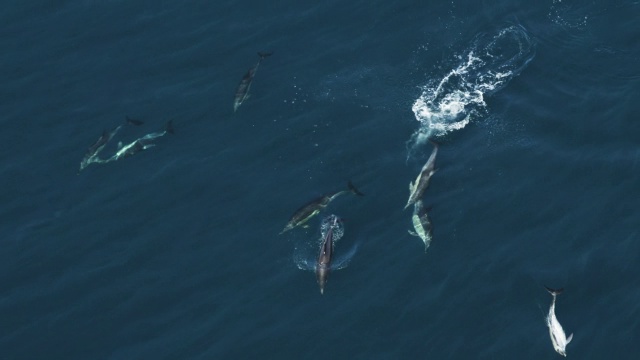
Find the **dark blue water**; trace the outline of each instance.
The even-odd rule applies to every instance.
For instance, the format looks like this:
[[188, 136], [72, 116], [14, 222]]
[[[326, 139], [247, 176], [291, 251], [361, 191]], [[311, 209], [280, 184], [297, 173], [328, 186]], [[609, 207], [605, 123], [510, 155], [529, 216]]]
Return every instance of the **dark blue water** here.
[[[640, 351], [639, 211], [640, 137], [640, 4], [636, 1], [564, 1], [500, 2], [325, 1], [321, 3], [237, 1], [44, 1], [7, 3], [3, 8], [0, 58], [1, 152], [0, 359], [548, 359], [561, 358], [554, 352], [544, 318], [552, 299], [542, 285], [566, 288], [558, 298], [556, 313], [567, 334], [576, 333], [566, 352], [574, 359], [636, 359]], [[346, 268], [331, 273], [323, 296], [312, 272], [299, 270], [294, 261], [294, 248], [317, 242], [321, 215], [310, 220], [309, 226], [278, 235], [295, 209], [319, 195], [344, 189], [350, 178], [366, 196], [340, 195], [326, 210], [345, 218], [345, 235], [336, 245], [337, 255], [357, 248]], [[145, 121], [143, 127], [126, 127], [114, 142], [135, 139], [174, 119], [175, 135], [159, 138], [155, 147], [129, 158], [77, 171], [85, 151], [103, 131], [122, 124], [126, 115]], [[424, 197], [433, 225], [433, 240], [426, 255], [421, 241], [409, 235], [411, 210], [401, 211], [409, 195], [408, 188], [431, 151], [428, 136], [439, 142], [438, 168]], [[249, 99], [234, 113], [232, 96], [243, 74], [258, 61], [257, 51], [273, 51], [256, 74]]]

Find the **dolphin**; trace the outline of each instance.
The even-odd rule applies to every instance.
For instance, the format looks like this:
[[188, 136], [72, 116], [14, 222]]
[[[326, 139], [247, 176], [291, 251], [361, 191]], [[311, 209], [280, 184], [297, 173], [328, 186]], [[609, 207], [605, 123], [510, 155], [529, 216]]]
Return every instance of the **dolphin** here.
[[432, 228], [430, 220], [428, 216], [428, 210], [430, 209], [425, 209], [422, 200], [417, 200], [414, 204], [414, 211], [412, 217], [412, 221], [415, 231], [408, 230], [411, 235], [419, 237], [424, 242], [425, 246], [425, 253], [429, 246], [432, 239]]
[[151, 133], [139, 138], [128, 144], [121, 147], [111, 158], [102, 161], [100, 162], [106, 163], [119, 160], [123, 158], [131, 156], [137, 153], [152, 147], [156, 145], [152, 141], [157, 138], [161, 137], [169, 133], [173, 135], [174, 131], [172, 124], [172, 120], [169, 120], [167, 123], [164, 131]]
[[316, 278], [320, 287], [320, 294], [324, 294], [324, 287], [327, 283], [327, 279], [329, 276], [329, 272], [331, 269], [331, 259], [333, 255], [334, 230], [339, 226], [340, 226], [338, 216], [332, 215], [327, 218], [326, 222], [328, 226], [322, 238], [322, 245], [320, 248], [320, 254], [316, 263]]
[[236, 112], [238, 108], [249, 96], [249, 92], [252, 81], [262, 60], [271, 55], [273, 53], [258, 52], [259, 59], [257, 63], [251, 68], [247, 72], [243, 77], [237, 88], [235, 93], [234, 104], [234, 112]]
[[553, 299], [546, 320], [550, 335], [553, 346], [556, 352], [557, 352], [561, 355], [566, 357], [566, 347], [571, 341], [573, 337], [573, 333], [567, 338], [563, 329], [556, 317], [555, 310], [556, 296], [562, 293], [563, 289], [559, 289], [555, 290], [545, 286], [548, 292], [552, 295]]
[[430, 142], [435, 146], [428, 160], [423, 167], [415, 182], [412, 182], [409, 184], [410, 196], [406, 205], [404, 209], [413, 204], [420, 198], [428, 186], [431, 176], [436, 172], [435, 165], [435, 161], [438, 150], [438, 144], [432, 141]]
[[[323, 293], [331, 267], [332, 258], [333, 256], [334, 244], [342, 235], [342, 229], [340, 220], [336, 215], [331, 215], [323, 221], [322, 227], [323, 231], [322, 243], [318, 259], [316, 263], [315, 269], [317, 281], [320, 288], [321, 295]], [[340, 235], [335, 233], [340, 232]]]
[[334, 199], [344, 193], [349, 192], [359, 196], [363, 196], [365, 195], [361, 192], [349, 181], [348, 184], [348, 190], [341, 190], [331, 194], [327, 194], [313, 200], [296, 210], [285, 227], [280, 233], [281, 234], [298, 226], [303, 225], [311, 218], [316, 215], [330, 203]]
[[89, 147], [84, 157], [81, 162], [79, 172], [92, 163], [101, 161], [98, 157], [98, 155], [102, 150], [105, 146], [120, 129], [123, 126], [121, 125], [110, 131], [112, 132], [103, 131], [103, 133], [95, 143]]

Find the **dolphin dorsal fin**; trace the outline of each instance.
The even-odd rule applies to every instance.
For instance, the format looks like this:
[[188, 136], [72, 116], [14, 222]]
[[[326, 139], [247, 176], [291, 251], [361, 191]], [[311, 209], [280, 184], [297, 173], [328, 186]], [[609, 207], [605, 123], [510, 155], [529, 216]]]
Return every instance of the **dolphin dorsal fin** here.
[[568, 345], [571, 341], [573, 337], [573, 333], [571, 333], [567, 339], [567, 343]]
[[121, 149], [123, 147], [123, 143], [121, 141], [117, 143], [119, 144], [117, 145], [118, 149]]
[[415, 232], [411, 230], [408, 230], [408, 233], [413, 236], [419, 237], [419, 235]]
[[410, 181], [409, 188], [410, 193], [414, 193], [413, 192], [415, 188], [414, 182], [412, 181]]

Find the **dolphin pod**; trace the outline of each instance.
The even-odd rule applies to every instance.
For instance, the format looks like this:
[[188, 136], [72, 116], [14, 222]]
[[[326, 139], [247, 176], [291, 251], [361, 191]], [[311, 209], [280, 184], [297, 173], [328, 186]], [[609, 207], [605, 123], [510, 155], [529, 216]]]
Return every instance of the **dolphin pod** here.
[[427, 161], [422, 168], [415, 181], [409, 183], [410, 194], [405, 209], [410, 205], [414, 205], [414, 211], [412, 217], [412, 224], [415, 231], [408, 230], [411, 235], [419, 237], [424, 243], [426, 252], [432, 240], [432, 226], [428, 214], [429, 209], [425, 208], [421, 199], [430, 182], [431, 178], [436, 171], [435, 162], [439, 147], [438, 144], [430, 140], [430, 142], [434, 147]]
[[[117, 126], [109, 131], [104, 130], [100, 136], [86, 151], [80, 164], [79, 173], [92, 163], [109, 163], [131, 156], [155, 146], [155, 141], [165, 135], [174, 133], [172, 122], [167, 122], [164, 130], [149, 133], [125, 145], [121, 145], [112, 156], [101, 159], [100, 155], [111, 140], [122, 130], [123, 126], [142, 126], [145, 122], [127, 117], [125, 123]], [[432, 225], [428, 215], [430, 209], [425, 207], [422, 199], [432, 177], [436, 171], [435, 163], [439, 148], [438, 144], [430, 140], [433, 150], [415, 180], [410, 182], [409, 187], [410, 194], [404, 209], [412, 205], [414, 209], [411, 219], [413, 227], [408, 233], [421, 239], [426, 253], [432, 241]], [[340, 259], [335, 260], [335, 244], [342, 237], [344, 230], [342, 220], [333, 214], [322, 219], [319, 252], [313, 268], [321, 294], [324, 294], [330, 272], [338, 268], [334, 263]], [[336, 198], [345, 193], [350, 192], [358, 196], [364, 195], [349, 181], [346, 189], [326, 194], [307, 203], [295, 211], [280, 234], [301, 226], [306, 228], [309, 220], [320, 213]], [[548, 313], [545, 318], [554, 350], [559, 354], [566, 357], [566, 348], [573, 338], [573, 333], [567, 337], [555, 314], [557, 296], [562, 293], [563, 289], [553, 289], [546, 287], [547, 291], [551, 294], [552, 300]], [[233, 109], [235, 114], [238, 109], [250, 96], [250, 89], [261, 62], [273, 54], [269, 52], [258, 52], [259, 59], [243, 76], [234, 93]]]
[[[153, 140], [168, 134], [173, 134], [174, 131], [171, 119], [166, 123], [164, 131], [150, 133], [139, 138], [126, 145], [119, 144], [118, 149], [115, 154], [108, 158], [104, 159], [99, 157], [100, 153], [111, 139], [115, 136], [122, 127], [122, 124], [109, 132], [104, 131], [100, 137], [93, 145], [89, 147], [84, 157], [81, 162], [79, 172], [89, 165], [93, 163], [103, 164], [119, 160], [123, 158], [128, 157], [154, 146]], [[137, 126], [143, 125], [142, 121], [131, 119], [126, 116], [126, 124]]]

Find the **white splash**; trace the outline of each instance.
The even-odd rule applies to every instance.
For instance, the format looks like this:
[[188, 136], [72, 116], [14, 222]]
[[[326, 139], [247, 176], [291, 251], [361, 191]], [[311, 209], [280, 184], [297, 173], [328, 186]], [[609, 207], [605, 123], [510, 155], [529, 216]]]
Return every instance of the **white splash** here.
[[320, 247], [321, 247], [330, 229], [332, 232], [332, 241], [334, 245], [343, 237], [344, 233], [344, 226], [341, 220], [335, 215], [329, 215], [322, 220], [321, 227], [321, 236], [319, 239], [319, 243]]
[[534, 46], [527, 33], [521, 26], [513, 25], [492, 34], [479, 34], [464, 55], [458, 57], [458, 64], [439, 80], [433, 80], [423, 86], [421, 95], [414, 103], [412, 107], [416, 120], [420, 122], [420, 126], [409, 141], [410, 150], [426, 142], [430, 137], [443, 135], [451, 131], [461, 129], [472, 121], [486, 112], [485, 97], [503, 88], [510, 80], [521, 72], [531, 60], [535, 54]]

